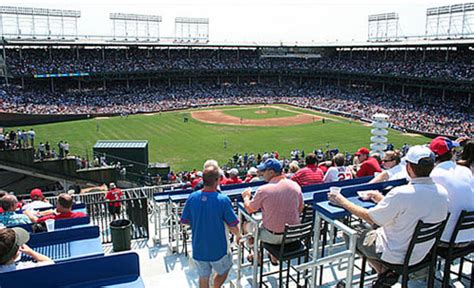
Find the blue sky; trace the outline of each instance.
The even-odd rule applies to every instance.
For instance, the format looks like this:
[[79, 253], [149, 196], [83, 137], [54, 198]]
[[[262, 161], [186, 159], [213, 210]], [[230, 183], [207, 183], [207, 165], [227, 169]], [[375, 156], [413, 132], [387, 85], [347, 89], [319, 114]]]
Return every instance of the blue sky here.
[[115, 12], [162, 15], [163, 19], [161, 26], [161, 36], [174, 37], [174, 17], [206, 17], [210, 19], [210, 42], [250, 43], [255, 42], [261, 43], [268, 42], [300, 43], [346, 41], [365, 41], [367, 37], [367, 15], [372, 14], [391, 12], [398, 12], [400, 16], [400, 24], [402, 33], [408, 35], [420, 35], [424, 33], [426, 8], [463, 3], [459, 1], [440, 1], [402, 0], [398, 1], [372, 0], [351, 1], [347, 0], [205, 0], [94, 0], [69, 1], [48, 0], [36, 1], [2, 0], [2, 5], [81, 10], [82, 14], [79, 24], [79, 34], [110, 35], [112, 30], [112, 24], [108, 18], [110, 12]]

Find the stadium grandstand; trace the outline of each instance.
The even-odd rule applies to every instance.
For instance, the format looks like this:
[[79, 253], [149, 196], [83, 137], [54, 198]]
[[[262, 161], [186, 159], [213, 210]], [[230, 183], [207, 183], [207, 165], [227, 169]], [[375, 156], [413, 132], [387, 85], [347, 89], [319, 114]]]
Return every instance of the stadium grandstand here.
[[[472, 34], [407, 37], [371, 35], [371, 22], [384, 21], [385, 28], [398, 26], [398, 13], [369, 16], [369, 42], [297, 44], [215, 43], [209, 40], [209, 18], [175, 18], [175, 37], [160, 36], [161, 16], [111, 13], [113, 36], [80, 36], [77, 26], [81, 11], [0, 6], [1, 46], [0, 65], [0, 287], [211, 287], [419, 287], [473, 287], [474, 217], [474, 39]], [[435, 17], [458, 17], [463, 12], [472, 25], [474, 4], [427, 10], [427, 32]], [[152, 163], [162, 151], [166, 151], [176, 163]], [[27, 33], [20, 33], [20, 20], [33, 28]], [[155, 148], [148, 156], [148, 142], [168, 146]], [[37, 32], [46, 24], [34, 25], [47, 18], [47, 34]], [[1, 21], [2, 17], [18, 25], [15, 29]], [[170, 142], [158, 142], [152, 137], [158, 135]], [[274, 138], [272, 133], [285, 135], [286, 139]], [[199, 154], [192, 163], [190, 154]], [[257, 145], [260, 140], [270, 146]]]

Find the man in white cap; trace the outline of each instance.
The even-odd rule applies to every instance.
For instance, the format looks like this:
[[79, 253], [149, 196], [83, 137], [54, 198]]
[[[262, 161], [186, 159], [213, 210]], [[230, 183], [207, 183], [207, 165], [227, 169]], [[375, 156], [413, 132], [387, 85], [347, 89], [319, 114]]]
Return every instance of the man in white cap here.
[[247, 175], [244, 181], [242, 182], [246, 183], [250, 183], [252, 179], [256, 177], [257, 175], [257, 171], [258, 171], [255, 167], [251, 167], [247, 172]]
[[[420, 219], [425, 223], [438, 223], [446, 219], [448, 208], [447, 192], [442, 186], [435, 184], [429, 176], [434, 166], [435, 157], [429, 148], [424, 146], [412, 146], [406, 156], [407, 172], [411, 179], [409, 184], [394, 188], [385, 197], [378, 193], [370, 193], [370, 197], [374, 202], [378, 203], [375, 207], [368, 209], [363, 208], [349, 201], [342, 194], [328, 193], [329, 201], [342, 207], [354, 215], [364, 220], [370, 224], [375, 224], [380, 227], [376, 229], [368, 228], [361, 230], [357, 242], [357, 250], [367, 257], [371, 266], [377, 271], [378, 275], [377, 285], [394, 285], [398, 280], [399, 275], [383, 266], [382, 261], [394, 264], [402, 264], [415, 228]], [[410, 259], [410, 265], [414, 265], [424, 259], [433, 244], [429, 245], [416, 245]]]
[[229, 177], [226, 182], [225, 184], [227, 185], [234, 184], [238, 184], [242, 183], [242, 180], [238, 177], [239, 173], [239, 171], [235, 168], [233, 168], [228, 171], [229, 175]]

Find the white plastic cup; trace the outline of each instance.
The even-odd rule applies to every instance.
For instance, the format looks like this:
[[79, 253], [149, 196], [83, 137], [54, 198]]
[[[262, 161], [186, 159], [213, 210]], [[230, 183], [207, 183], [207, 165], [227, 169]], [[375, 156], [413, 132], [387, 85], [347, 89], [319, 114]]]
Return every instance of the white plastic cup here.
[[51, 232], [55, 230], [55, 220], [53, 219], [49, 219], [45, 221], [47, 230], [49, 232]]
[[[341, 191], [341, 188], [339, 187], [331, 187], [329, 188], [330, 192], [328, 194], [336, 195], [340, 195]], [[334, 203], [331, 201], [329, 201], [333, 204], [337, 204], [335, 203]]]
[[341, 189], [342, 191], [341, 187], [330, 187], [330, 191], [329, 193], [333, 194], [340, 195]]

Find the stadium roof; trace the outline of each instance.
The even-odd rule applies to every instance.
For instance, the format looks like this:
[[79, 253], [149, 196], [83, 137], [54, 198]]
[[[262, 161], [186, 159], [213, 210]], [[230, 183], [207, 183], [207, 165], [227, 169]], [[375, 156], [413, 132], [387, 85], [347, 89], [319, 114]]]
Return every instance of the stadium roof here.
[[136, 140], [132, 141], [124, 140], [100, 140], [96, 142], [96, 143], [93, 147], [94, 149], [99, 148], [97, 149], [106, 148], [128, 149], [145, 148], [146, 148], [148, 144], [148, 141], [144, 140]]
[[409, 38], [398, 41], [384, 42], [330, 42], [292, 43], [283, 43], [255, 42], [247, 43], [243, 42], [239, 43], [212, 42], [206, 43], [170, 41], [170, 39], [165, 39], [162, 41], [125, 41], [113, 40], [109, 37], [88, 37], [76, 39], [6, 39], [4, 43], [7, 46], [107, 46], [118, 47], [123, 46], [156, 47], [160, 47], [164, 48], [173, 47], [180, 48], [184, 47], [199, 48], [275, 48], [280, 47], [293, 48], [297, 47], [304, 48], [384, 48], [419, 47], [465, 46], [474, 45], [474, 38], [464, 39], [433, 39]]

